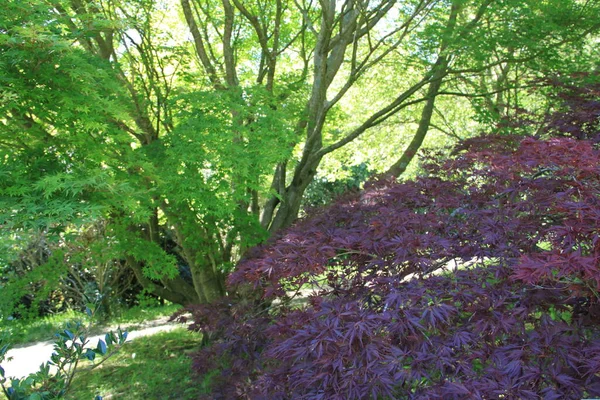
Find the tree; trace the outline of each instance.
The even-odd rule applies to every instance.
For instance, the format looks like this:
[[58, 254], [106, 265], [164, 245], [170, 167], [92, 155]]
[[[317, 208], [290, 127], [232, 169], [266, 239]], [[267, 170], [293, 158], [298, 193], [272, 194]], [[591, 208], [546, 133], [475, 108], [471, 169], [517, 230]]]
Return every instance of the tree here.
[[[66, 238], [73, 234], [72, 226], [88, 224], [103, 216], [107, 205], [131, 195], [131, 191], [108, 170], [108, 166], [115, 165], [129, 147], [128, 134], [109, 121], [126, 116], [120, 99], [121, 87], [115, 83], [110, 65], [71, 45], [73, 38], [66, 35], [59, 20], [49, 18], [47, 7], [36, 2], [30, 4], [11, 3], [2, 7], [0, 53], [0, 67], [2, 74], [0, 85], [1, 104], [0, 173], [0, 214], [2, 238], [10, 244], [2, 251], [3, 300], [8, 302], [14, 280], [10, 273], [11, 254], [18, 256], [40, 237], [51, 242], [44, 246], [44, 251], [53, 248], [58, 236]], [[26, 283], [47, 282], [46, 291], [57, 287], [61, 272], [66, 272], [58, 254], [47, 254], [32, 262], [26, 259], [26, 264], [35, 269], [32, 274], [16, 277], [26, 284], [21, 291], [32, 294], [35, 290]], [[12, 312], [10, 304], [1, 311], [5, 317]], [[17, 302], [24, 293], [16, 293], [11, 302]], [[13, 288], [19, 288], [19, 281]]]
[[[509, 14], [527, 33], [534, 16], [520, 19], [518, 13], [536, 2], [514, 2], [415, 0], [400, 3], [394, 0], [301, 2], [297, 1], [181, 0], [181, 19], [159, 0], [36, 1], [33, 8], [12, 5], [4, 10], [6, 37], [2, 43], [3, 95], [11, 101], [4, 104], [3, 172], [11, 178], [3, 182], [5, 232], [36, 229], [66, 235], [78, 226], [100, 220], [106, 224], [107, 252], [126, 262], [142, 285], [161, 297], [178, 303], [209, 302], [226, 294], [225, 276], [248, 249], [295, 221], [308, 184], [312, 181], [324, 157], [340, 149], [414, 105], [425, 104], [418, 136], [426, 134], [435, 100], [451, 77], [465, 73], [465, 65], [483, 72], [491, 67], [484, 61], [491, 51], [490, 42], [507, 34], [500, 28]], [[368, 81], [390, 92], [389, 98], [379, 99], [352, 120], [345, 119], [342, 110], [344, 103], [358, 98], [368, 103], [376, 89], [363, 84]], [[368, 80], [379, 70], [395, 63], [411, 66], [411, 74], [398, 76], [399, 87], [387, 90], [387, 82]], [[552, 7], [568, 4], [587, 16], [593, 11], [574, 2], [553, 0]], [[504, 54], [491, 64], [513, 61], [516, 57]], [[576, 31], [580, 36], [592, 29], [592, 20]], [[544, 19], [548, 8], [537, 8], [534, 17]], [[492, 33], [485, 40], [481, 32]]]
[[[590, 64], [586, 41], [590, 34], [597, 34], [600, 25], [592, 16], [598, 6], [587, 2], [583, 4], [562, 1], [554, 3], [526, 2], [517, 2], [510, 4], [496, 4], [492, 2], [474, 2], [455, 1], [451, 3], [451, 10], [439, 44], [437, 59], [431, 70], [436, 77], [427, 88], [426, 101], [418, 121], [418, 127], [411, 141], [401, 156], [386, 172], [392, 175], [400, 176], [419, 150], [430, 128], [437, 96], [467, 97], [471, 102], [481, 120], [492, 124], [492, 130], [523, 113], [532, 89], [546, 82], [543, 78], [549, 75], [563, 74], [593, 68], [593, 60]], [[538, 106], [537, 116], [529, 115], [538, 126], [543, 125], [544, 115], [552, 109]], [[463, 15], [476, 15], [472, 20], [457, 26], [457, 16], [461, 22], [465, 19]], [[565, 52], [578, 52], [578, 61], [565, 57]], [[478, 30], [479, 38], [475, 40], [474, 29]], [[543, 103], [545, 99], [537, 97], [537, 103]], [[584, 60], [588, 62], [583, 69]]]

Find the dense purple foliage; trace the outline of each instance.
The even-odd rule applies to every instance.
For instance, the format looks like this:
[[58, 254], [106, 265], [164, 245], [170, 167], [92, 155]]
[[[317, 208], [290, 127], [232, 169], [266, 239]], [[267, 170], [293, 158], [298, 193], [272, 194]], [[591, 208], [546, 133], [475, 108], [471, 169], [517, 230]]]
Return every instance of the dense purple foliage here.
[[[430, 155], [425, 161], [425, 176], [402, 184], [384, 178], [305, 219], [262, 246], [253, 250], [230, 277], [230, 284], [242, 292], [252, 288], [261, 298], [246, 295], [223, 300], [220, 304], [191, 307], [195, 329], [211, 335], [211, 342], [194, 357], [194, 369], [201, 376], [210, 373], [213, 391], [209, 398], [294, 399], [434, 398], [577, 399], [600, 396], [600, 152], [592, 141], [569, 138], [538, 139], [509, 136], [484, 136], [462, 142], [449, 160]], [[301, 308], [291, 300], [292, 294], [310, 285], [317, 290]]]
[[556, 96], [563, 106], [562, 110], [552, 114], [547, 125], [547, 131], [581, 139], [589, 139], [600, 143], [600, 73], [593, 74], [577, 74], [567, 79], [552, 78], [547, 80], [551, 87], [560, 89]]

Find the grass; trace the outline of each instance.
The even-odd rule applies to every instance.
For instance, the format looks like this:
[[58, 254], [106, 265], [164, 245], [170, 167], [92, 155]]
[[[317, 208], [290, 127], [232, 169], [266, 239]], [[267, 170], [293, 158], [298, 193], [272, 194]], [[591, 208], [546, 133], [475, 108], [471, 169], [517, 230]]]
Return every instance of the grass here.
[[145, 307], [135, 307], [125, 310], [119, 315], [109, 321], [110, 325], [120, 324], [122, 325], [127, 324], [131, 325], [140, 324], [157, 318], [171, 315], [181, 308], [181, 306], [176, 304], [168, 304], [163, 306]]
[[14, 320], [2, 321], [0, 328], [3, 334], [11, 344], [15, 345], [33, 342], [52, 340], [54, 333], [58, 331], [66, 322], [77, 319], [83, 320], [87, 322], [87, 316], [73, 311], [67, 311], [67, 312], [38, 319], [21, 321], [22, 320]]
[[[89, 317], [85, 314], [72, 311], [67, 312], [33, 320], [19, 321], [21, 320], [2, 321], [0, 328], [2, 334], [7, 336], [9, 341], [14, 345], [43, 341], [54, 340], [54, 333], [62, 329], [66, 322], [77, 320], [81, 320], [86, 323], [89, 323]], [[161, 317], [171, 315], [181, 307], [172, 303], [164, 306], [146, 307], [134, 307], [124, 311], [107, 322], [103, 324], [94, 324], [91, 333], [100, 332], [108, 326], [121, 325], [128, 325], [128, 331], [136, 330], [136, 325]]]
[[67, 400], [91, 400], [97, 395], [103, 396], [104, 400], [115, 399], [139, 400], [158, 399], [176, 399], [186, 400], [197, 399], [200, 394], [205, 393], [202, 383], [194, 383], [190, 376], [191, 360], [188, 355], [200, 346], [200, 335], [188, 331], [184, 328], [179, 328], [175, 330], [137, 339], [124, 345], [122, 349], [114, 356], [98, 367], [90, 371], [83, 371], [77, 374], [66, 397]]

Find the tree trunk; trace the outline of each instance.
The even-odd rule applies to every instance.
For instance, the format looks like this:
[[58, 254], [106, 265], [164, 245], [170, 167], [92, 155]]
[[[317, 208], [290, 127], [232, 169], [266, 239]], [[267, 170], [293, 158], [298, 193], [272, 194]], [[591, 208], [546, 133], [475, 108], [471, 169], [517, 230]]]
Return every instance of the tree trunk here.
[[435, 65], [433, 71], [432, 81], [429, 85], [427, 92], [427, 98], [426, 103], [422, 111], [418, 128], [410, 143], [403, 153], [400, 159], [388, 169], [387, 174], [397, 177], [401, 176], [405, 171], [408, 165], [413, 159], [422, 145], [429, 129], [434, 109], [435, 101], [442, 83], [443, 78], [446, 73], [448, 62], [447, 58], [440, 58]]
[[196, 265], [191, 268], [193, 283], [201, 302], [210, 302], [222, 297], [226, 293], [222, 290], [223, 286], [222, 283], [218, 275], [210, 265], [204, 265], [200, 266]]
[[[401, 176], [415, 156], [422, 145], [429, 129], [434, 109], [436, 98], [440, 90], [444, 78], [447, 74], [450, 61], [450, 56], [446, 53], [456, 26], [457, 17], [461, 7], [459, 0], [453, 0], [448, 21], [441, 40], [438, 58], [431, 71], [431, 77], [426, 96], [426, 102], [421, 114], [418, 128], [411, 142], [402, 155], [399, 160], [388, 169], [387, 174], [397, 177]], [[484, 4], [481, 9], [483, 10], [488, 6]]]
[[179, 277], [169, 280], [169, 287], [157, 283], [146, 277], [143, 272], [143, 265], [130, 256], [126, 256], [127, 265], [132, 269], [139, 283], [146, 289], [152, 293], [169, 301], [177, 304], [186, 305], [200, 302], [200, 299], [197, 294], [190, 285], [186, 283], [183, 279]]
[[303, 170], [296, 173], [292, 182], [285, 190], [284, 194], [269, 229], [270, 232], [275, 232], [292, 224], [297, 217], [299, 212], [303, 195], [308, 185], [312, 180], [316, 173], [316, 169], [320, 160], [316, 160], [311, 162], [310, 166], [306, 166]]

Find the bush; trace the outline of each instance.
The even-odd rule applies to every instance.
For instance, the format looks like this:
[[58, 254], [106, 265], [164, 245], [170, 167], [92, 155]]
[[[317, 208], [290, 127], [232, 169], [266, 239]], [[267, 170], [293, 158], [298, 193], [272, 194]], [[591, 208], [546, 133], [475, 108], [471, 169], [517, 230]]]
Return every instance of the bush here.
[[596, 143], [600, 142], [600, 100], [600, 72], [590, 73], [579, 73], [566, 77], [559, 78], [553, 77], [545, 79], [549, 85], [555, 92], [554, 97], [562, 104], [562, 108], [548, 117], [548, 123], [545, 131], [556, 135], [592, 140]]
[[[8, 400], [41, 400], [63, 398], [69, 389], [75, 374], [82, 371], [77, 369], [80, 360], [85, 359], [92, 362], [97, 361], [88, 369], [93, 369], [105, 361], [117, 351], [125, 343], [128, 333], [119, 329], [115, 332], [110, 332], [105, 335], [104, 340], [100, 339], [95, 347], [89, 347], [89, 327], [80, 322], [76, 321], [67, 323], [65, 328], [55, 334], [54, 350], [50, 360], [40, 365], [39, 371], [23, 378], [9, 378], [5, 376], [5, 370], [0, 366], [0, 388]], [[4, 361], [11, 344], [6, 338], [0, 337], [0, 365]], [[93, 313], [88, 307], [87, 312], [89, 317], [93, 318]], [[101, 396], [96, 396], [96, 400], [101, 400]]]
[[326, 177], [322, 176], [315, 177], [308, 186], [304, 195], [302, 203], [303, 212], [310, 213], [312, 209], [328, 204], [346, 194], [360, 190], [365, 181], [375, 173], [369, 169], [368, 164], [363, 162], [359, 164], [350, 166], [342, 166], [341, 173], [346, 173], [349, 175], [332, 181]]
[[46, 232], [39, 232], [21, 240], [28, 244], [14, 254], [10, 261], [0, 257], [0, 316], [25, 319], [46, 316], [70, 310], [83, 311], [88, 303], [97, 303], [101, 304], [97, 317], [105, 321], [122, 309], [139, 303], [137, 296], [142, 293], [142, 288], [136, 279], [133, 271], [126, 267], [124, 262], [117, 258], [111, 246], [111, 238], [104, 221], [99, 221], [77, 231], [72, 231], [59, 239], [54, 238]]

